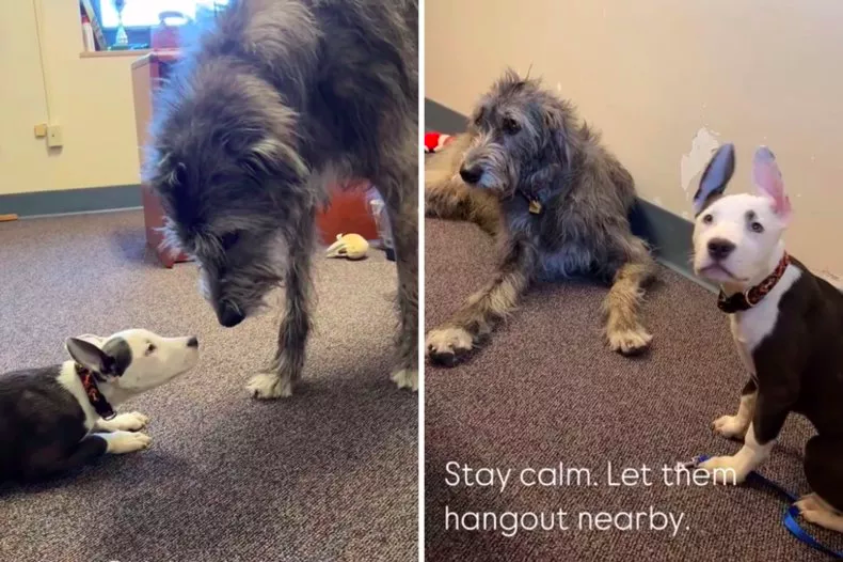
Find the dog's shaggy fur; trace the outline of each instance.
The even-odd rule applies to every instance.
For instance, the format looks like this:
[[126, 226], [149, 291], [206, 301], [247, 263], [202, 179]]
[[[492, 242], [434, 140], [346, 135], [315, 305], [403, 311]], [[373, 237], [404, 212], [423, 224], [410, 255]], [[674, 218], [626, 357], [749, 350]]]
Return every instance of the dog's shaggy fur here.
[[537, 79], [523, 79], [509, 70], [478, 103], [466, 132], [428, 162], [426, 172], [426, 211], [429, 216], [473, 221], [499, 239], [499, 260], [495, 277], [446, 323], [429, 332], [426, 349], [432, 362], [453, 366], [489, 335], [496, 322], [514, 309], [518, 300], [533, 280], [585, 275], [613, 283], [603, 306], [607, 315], [606, 334], [611, 348], [627, 355], [647, 349], [652, 337], [638, 321], [638, 307], [643, 285], [654, 273], [653, 261], [644, 242], [631, 233], [628, 216], [635, 199], [634, 180], [624, 167], [600, 144], [599, 135], [584, 124], [578, 124], [572, 106], [541, 87]]
[[253, 378], [248, 388], [258, 398], [288, 396], [301, 374], [310, 322], [310, 255], [315, 242], [315, 212], [327, 202], [328, 183], [344, 185], [359, 177], [370, 180], [384, 197], [391, 222], [398, 261], [400, 318], [399, 361], [392, 377], [400, 387], [417, 387], [417, 138], [417, 0], [235, 0], [210, 29], [200, 34], [164, 91], [154, 128], [146, 178], [161, 196], [174, 244], [196, 257], [203, 271], [208, 296], [222, 325], [232, 327], [261, 307], [267, 292], [282, 283], [286, 288], [286, 305], [272, 369]]

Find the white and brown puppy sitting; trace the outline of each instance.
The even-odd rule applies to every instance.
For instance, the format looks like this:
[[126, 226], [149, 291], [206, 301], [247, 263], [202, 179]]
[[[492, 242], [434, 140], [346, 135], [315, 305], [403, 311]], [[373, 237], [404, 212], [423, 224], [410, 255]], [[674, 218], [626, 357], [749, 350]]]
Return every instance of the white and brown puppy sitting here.
[[145, 330], [134, 329], [117, 333], [107, 338], [87, 335], [66, 340], [66, 348], [72, 359], [55, 366], [10, 372], [0, 377], [0, 481], [11, 479], [25, 481], [37, 480], [80, 467], [105, 454], [121, 454], [148, 448], [151, 437], [138, 432], [148, 423], [148, 417], [136, 412], [115, 415], [114, 406], [138, 394], [156, 387], [191, 369], [198, 361], [198, 340], [194, 337], [165, 338]]
[[843, 292], [813, 274], [801, 263], [787, 254], [781, 237], [791, 217], [791, 207], [772, 151], [762, 146], [755, 153], [752, 172], [757, 194], [722, 195], [735, 167], [734, 146], [725, 144], [718, 150], [703, 175], [694, 202], [696, 215], [693, 239], [695, 273], [721, 285], [718, 306], [729, 315], [733, 337], [751, 378], [743, 390], [737, 415], [721, 417], [714, 422], [714, 430], [724, 437], [744, 439], [744, 446], [734, 455], [711, 458], [700, 466], [709, 469], [728, 469], [713, 472], [719, 480], [741, 482], [767, 458], [790, 412], [804, 413], [819, 433], [808, 441], [804, 461], [805, 474], [813, 492], [796, 503], [806, 520], [843, 533], [843, 340]]

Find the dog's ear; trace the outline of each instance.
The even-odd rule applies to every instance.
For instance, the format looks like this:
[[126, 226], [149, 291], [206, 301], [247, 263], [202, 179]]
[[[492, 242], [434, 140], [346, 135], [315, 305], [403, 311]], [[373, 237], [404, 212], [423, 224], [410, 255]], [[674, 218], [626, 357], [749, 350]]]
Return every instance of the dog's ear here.
[[290, 146], [282, 140], [272, 136], [268, 136], [251, 144], [246, 151], [245, 166], [251, 172], [259, 171], [264, 174], [274, 175], [286, 168], [296, 176], [300, 177], [306, 175], [307, 167], [294, 147]]
[[65, 346], [72, 358], [81, 366], [91, 371], [104, 375], [113, 375], [114, 360], [106, 354], [98, 347], [94, 344], [80, 338], [68, 338], [65, 343]]
[[571, 108], [550, 104], [542, 109], [545, 127], [547, 128], [549, 141], [562, 166], [566, 167], [570, 164], [572, 157], [574, 139], [569, 137], [568, 130], [571, 125], [569, 117]]
[[734, 172], [735, 164], [734, 145], [730, 143], [721, 146], [716, 152], [708, 164], [700, 180], [700, 185], [693, 199], [693, 205], [696, 216], [714, 199], [721, 196]]
[[789, 221], [792, 209], [789, 197], [785, 194], [783, 179], [773, 152], [765, 146], [761, 146], [756, 150], [753, 161], [753, 180], [760, 194], [772, 199], [774, 212], [785, 222]]
[[101, 349], [107, 338], [100, 336], [92, 334], [84, 334], [76, 337], [76, 339], [80, 339], [90, 343]]

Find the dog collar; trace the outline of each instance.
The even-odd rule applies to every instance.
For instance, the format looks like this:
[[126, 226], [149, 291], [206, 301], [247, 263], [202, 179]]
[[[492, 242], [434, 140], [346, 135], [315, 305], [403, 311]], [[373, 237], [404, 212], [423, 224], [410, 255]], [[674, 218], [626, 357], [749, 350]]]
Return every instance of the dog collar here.
[[541, 192], [537, 194], [531, 194], [519, 188], [518, 193], [526, 199], [528, 203], [528, 210], [530, 214], [535, 215], [540, 215], [543, 211], [543, 198]]
[[75, 364], [75, 370], [82, 384], [89, 401], [99, 416], [106, 420], [114, 418], [116, 414], [110, 404], [106, 399], [97, 386], [94, 373], [78, 364]]
[[742, 293], [736, 293], [727, 297], [721, 288], [717, 302], [718, 308], [724, 312], [731, 314], [736, 312], [748, 310], [756, 305], [773, 289], [784, 273], [790, 262], [789, 256], [785, 252], [774, 271], [759, 284]]

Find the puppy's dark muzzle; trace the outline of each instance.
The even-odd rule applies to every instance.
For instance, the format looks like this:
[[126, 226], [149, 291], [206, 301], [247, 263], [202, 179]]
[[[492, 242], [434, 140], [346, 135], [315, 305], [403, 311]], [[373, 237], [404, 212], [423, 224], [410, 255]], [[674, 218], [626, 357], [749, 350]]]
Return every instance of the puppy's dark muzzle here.
[[223, 305], [218, 312], [218, 320], [221, 325], [228, 328], [236, 326], [242, 322], [245, 318], [245, 315], [233, 307], [227, 305]]

